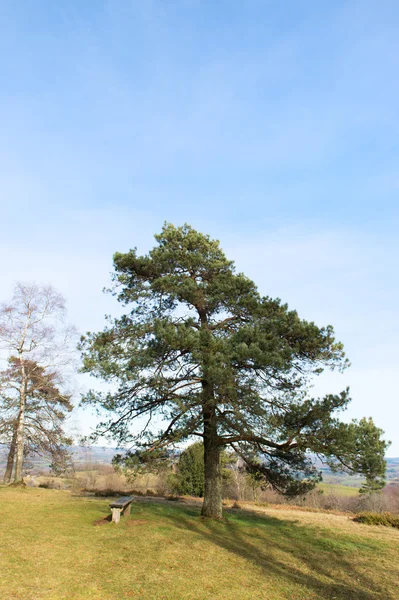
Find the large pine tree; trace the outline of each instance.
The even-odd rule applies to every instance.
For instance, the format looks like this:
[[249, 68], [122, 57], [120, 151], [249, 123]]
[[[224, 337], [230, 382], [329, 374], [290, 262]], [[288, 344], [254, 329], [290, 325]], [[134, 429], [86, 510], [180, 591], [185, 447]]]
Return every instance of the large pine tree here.
[[[165, 447], [186, 439], [203, 439], [204, 448], [205, 489], [202, 515], [214, 517], [222, 516], [220, 454], [224, 447], [231, 447], [245, 460], [249, 470], [262, 474], [269, 483], [283, 493], [293, 495], [309, 490], [320, 478], [309, 457], [309, 453], [323, 455], [330, 464], [338, 464], [349, 470], [363, 471], [368, 477], [383, 476], [385, 443], [380, 440], [380, 431], [370, 422], [367, 445], [357, 423], [343, 424], [335, 415], [349, 403], [348, 391], [316, 399], [309, 396], [309, 380], [327, 368], [343, 370], [348, 364], [342, 344], [336, 341], [332, 326], [321, 327], [303, 320], [279, 301], [260, 295], [254, 283], [243, 274], [235, 272], [234, 264], [226, 258], [218, 242], [186, 225], [178, 228], [167, 223], [156, 239], [158, 243], [146, 256], [139, 256], [135, 250], [114, 256], [115, 271], [113, 292], [128, 309], [123, 316], [110, 322], [103, 332], [84, 336], [81, 346], [84, 357], [84, 370], [113, 384], [109, 393], [91, 391], [84, 400], [110, 412], [109, 418], [98, 426], [97, 435], [110, 435], [120, 443], [153, 449]], [[134, 435], [130, 426], [135, 418], [144, 423], [141, 433]], [[361, 460], [365, 446], [376, 457], [375, 462]], [[165, 426], [158, 431], [161, 416]]]

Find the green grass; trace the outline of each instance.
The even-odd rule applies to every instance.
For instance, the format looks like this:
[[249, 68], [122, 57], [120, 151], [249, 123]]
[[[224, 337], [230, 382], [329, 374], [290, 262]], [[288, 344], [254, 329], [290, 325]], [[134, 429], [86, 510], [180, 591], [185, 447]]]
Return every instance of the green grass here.
[[101, 525], [93, 525], [108, 515], [108, 500], [72, 497], [68, 492], [40, 489], [19, 489], [1, 488], [0, 555], [0, 598], [7, 600], [118, 600], [135, 598], [145, 600], [250, 600], [254, 599], [283, 600], [385, 600], [398, 598], [399, 583], [399, 531], [356, 524], [342, 516], [286, 510], [266, 509], [262, 515], [238, 510], [230, 511], [223, 521], [202, 520], [197, 507], [183, 506], [178, 503], [158, 504], [138, 503], [133, 505], [131, 517], [123, 517], [119, 526], [107, 522]]
[[352, 487], [345, 485], [326, 483], [321, 483], [317, 485], [317, 489], [321, 489], [325, 494], [332, 493], [336, 494], [338, 496], [359, 496], [359, 487]]

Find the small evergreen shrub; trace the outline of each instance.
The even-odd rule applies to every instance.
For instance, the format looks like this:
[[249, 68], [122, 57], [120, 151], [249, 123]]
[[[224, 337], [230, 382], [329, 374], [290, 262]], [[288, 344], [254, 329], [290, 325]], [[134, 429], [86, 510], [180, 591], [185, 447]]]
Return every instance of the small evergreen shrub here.
[[394, 527], [399, 529], [399, 516], [396, 516], [388, 512], [377, 513], [373, 512], [362, 512], [357, 515], [353, 520], [360, 523], [371, 525], [380, 525], [390, 527]]

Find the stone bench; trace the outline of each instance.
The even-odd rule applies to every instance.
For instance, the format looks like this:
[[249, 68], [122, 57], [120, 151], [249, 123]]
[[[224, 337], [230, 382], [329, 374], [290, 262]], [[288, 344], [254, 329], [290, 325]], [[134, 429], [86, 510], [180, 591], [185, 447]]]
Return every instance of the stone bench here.
[[130, 514], [131, 508], [131, 504], [134, 499], [134, 496], [124, 496], [126, 497], [121, 497], [116, 500], [110, 504], [110, 506], [112, 513], [112, 522], [119, 523], [121, 514]]

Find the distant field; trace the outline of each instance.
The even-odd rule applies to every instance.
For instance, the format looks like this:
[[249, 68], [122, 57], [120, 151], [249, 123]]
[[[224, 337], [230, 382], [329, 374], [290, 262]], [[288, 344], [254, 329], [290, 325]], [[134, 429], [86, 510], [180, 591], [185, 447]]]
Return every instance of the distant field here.
[[1, 511], [0, 542], [0, 598], [7, 600], [108, 600], [135, 598], [145, 600], [249, 600], [256, 599], [285, 600], [397, 600], [399, 588], [399, 531], [356, 524], [344, 516], [266, 508], [261, 515], [242, 510], [233, 510], [220, 522], [200, 519], [199, 508], [178, 503], [136, 503], [130, 517], [124, 517], [118, 527], [104, 520], [109, 513], [107, 500], [71, 496], [69, 492], [32, 488], [21, 490], [2, 487], [0, 491]]
[[317, 486], [317, 489], [322, 489], [325, 494], [332, 493], [341, 496], [357, 496], [359, 493], [359, 488], [355, 487], [350, 487], [345, 485], [322, 483]]
[[[123, 452], [123, 449], [98, 446], [72, 446], [71, 450], [76, 469], [78, 470], [80, 465], [85, 465], [86, 468], [90, 463], [95, 468], [101, 465], [110, 465], [115, 454], [119, 452]], [[323, 478], [326, 483], [330, 483], [334, 485], [343, 485], [351, 487], [360, 487], [362, 479], [358, 476], [351, 476], [342, 472], [333, 472], [317, 458], [313, 457], [316, 466], [323, 474]], [[387, 471], [386, 476], [388, 482], [395, 481], [399, 481], [399, 457], [395, 458], [387, 457]], [[33, 456], [30, 461], [36, 470], [48, 469], [51, 459], [47, 458]], [[6, 445], [0, 444], [0, 475], [4, 470], [6, 465], [7, 449]]]

